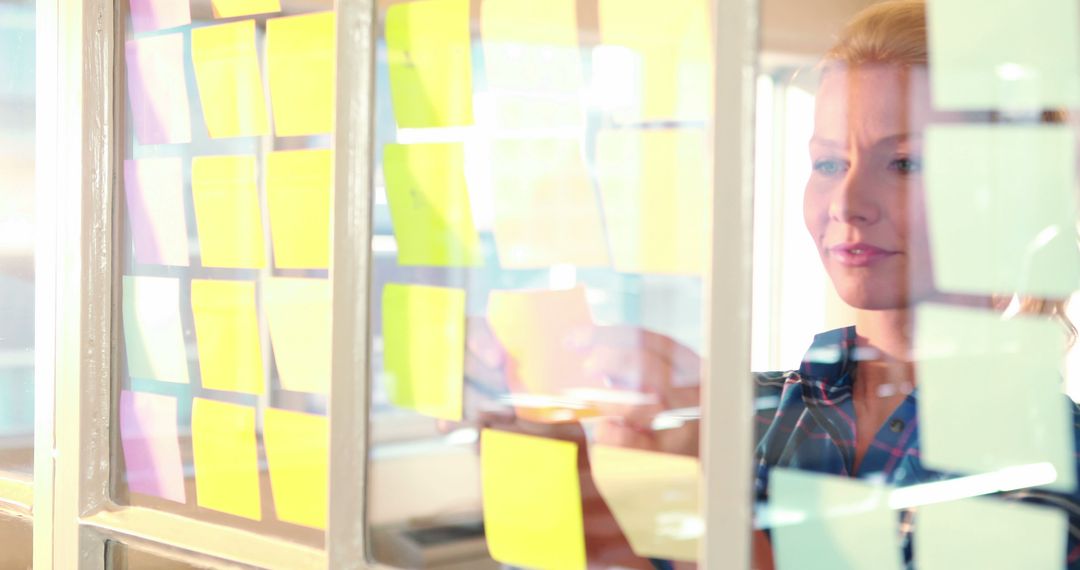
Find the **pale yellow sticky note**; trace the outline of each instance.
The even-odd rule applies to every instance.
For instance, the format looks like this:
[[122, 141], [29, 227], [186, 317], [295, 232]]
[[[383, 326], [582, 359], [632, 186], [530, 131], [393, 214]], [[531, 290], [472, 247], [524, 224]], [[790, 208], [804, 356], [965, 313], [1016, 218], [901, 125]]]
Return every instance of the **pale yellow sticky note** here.
[[471, 124], [473, 120], [472, 105], [472, 57], [470, 39], [469, 0], [421, 0], [391, 5], [386, 12], [385, 33], [393, 110], [398, 126], [405, 128], [439, 127]]
[[179, 383], [189, 383], [187, 359], [180, 311], [179, 280], [172, 278], [123, 276], [123, 326], [125, 351], [127, 356], [128, 375], [132, 377]]
[[220, 19], [259, 14], [272, 13], [281, 11], [280, 0], [211, 0], [212, 11], [215, 18]]
[[777, 568], [834, 569], [899, 570], [902, 566], [902, 553], [899, 538], [899, 514], [888, 507], [889, 488], [848, 478], [774, 467], [769, 476], [768, 526], [772, 528], [772, 545]]
[[703, 120], [712, 115], [714, 84], [713, 50], [710, 29], [711, 18], [706, 0], [672, 0], [661, 2], [650, 0], [598, 0], [599, 22], [602, 45], [594, 53], [594, 98], [620, 121], [659, 120]]
[[335, 16], [332, 11], [267, 20], [267, 41], [268, 77], [276, 136], [293, 136], [329, 133], [333, 127], [335, 84]]
[[596, 165], [606, 224], [615, 267], [620, 272], [703, 275], [710, 248], [711, 186], [705, 132], [699, 129], [626, 130], [604, 130], [598, 134]]
[[938, 125], [927, 129], [925, 152], [926, 205], [935, 282], [942, 291], [982, 294], [1025, 294], [1048, 298], [1068, 298], [1080, 285], [1080, 249], [1077, 244], [1076, 219], [1076, 144], [1072, 127], [1044, 125]]
[[191, 298], [203, 388], [258, 394], [263, 394], [265, 382], [255, 300], [255, 283], [247, 281], [220, 281], [194, 279], [191, 284]]
[[577, 462], [578, 445], [570, 442], [486, 429], [481, 433], [481, 470], [485, 532], [491, 557], [504, 564], [531, 568], [569, 570], [586, 568], [586, 557], [581, 495]]
[[298, 269], [328, 268], [330, 251], [330, 206], [333, 181], [333, 156], [331, 150], [301, 150], [295, 151], [272, 152], [267, 157], [267, 174], [265, 183], [269, 214], [274, 263], [277, 268]]
[[1074, 0], [1039, 0], [1020, 2], [995, 2], [992, 9], [979, 0], [932, 0], [927, 3], [927, 16], [931, 78], [935, 107], [951, 110], [978, 109], [1026, 109], [1031, 110], [1076, 107], [1080, 102], [1080, 12]]
[[1065, 354], [1066, 339], [1062, 326], [1049, 317], [1016, 317], [1005, 320], [996, 311], [958, 308], [938, 305], [922, 305], [916, 314], [915, 340], [921, 461], [929, 469], [968, 475], [1048, 462], [1057, 470], [1057, 480], [1048, 486], [1056, 490], [1073, 493], [1076, 483], [1072, 403], [1062, 391], [1059, 369]]
[[329, 438], [327, 417], [269, 408], [264, 413], [263, 436], [276, 514], [279, 520], [318, 529], [325, 529], [327, 525], [328, 501], [328, 454]]
[[704, 520], [700, 512], [699, 491], [701, 472], [699, 461], [693, 457], [598, 445], [590, 447], [589, 453], [592, 476], [598, 489], [635, 554], [642, 557], [686, 561], [697, 560], [698, 544], [704, 529]]
[[499, 127], [521, 128], [578, 125], [584, 121], [582, 98], [584, 87], [581, 51], [578, 44], [576, 4], [573, 0], [487, 0], [481, 4], [481, 32], [483, 43], [486, 82], [497, 117], [496, 123]]
[[259, 205], [256, 177], [256, 160], [254, 156], [205, 156], [193, 158], [191, 168], [191, 183], [201, 255], [202, 265], [208, 267], [259, 268], [265, 267], [265, 250], [261, 212]]
[[258, 458], [256, 436], [255, 408], [194, 397], [191, 424], [195, 474], [197, 504], [201, 507], [227, 513], [254, 520], [261, 520], [261, 505]]
[[462, 420], [465, 337], [465, 290], [415, 285], [388, 284], [383, 289], [382, 308], [385, 382], [391, 400], [395, 405], [437, 418], [458, 421]]
[[607, 266], [610, 262], [596, 195], [590, 182], [580, 145], [577, 140], [502, 140], [492, 142], [489, 163], [492, 167], [495, 209], [494, 234], [501, 267], [514, 269], [546, 267], [558, 264], [585, 266]]
[[464, 152], [461, 144], [425, 144], [403, 145], [390, 144], [384, 147], [383, 162], [387, 196], [398, 249], [398, 265], [460, 266], [476, 266], [482, 263], [479, 240], [473, 220], [464, 172]]
[[197, 28], [191, 31], [192, 58], [205, 122], [211, 138], [220, 138], [267, 135], [267, 115], [256, 45], [256, 33], [254, 19], [233, 23]]
[[331, 351], [331, 292], [330, 281], [326, 279], [272, 278], [263, 281], [265, 307], [275, 360], [282, 388], [291, 391], [326, 394], [329, 390]]
[[1067, 552], [1068, 518], [1064, 510], [1026, 504], [995, 498], [975, 498], [963, 500], [929, 504], [919, 507], [914, 520], [915, 567], [921, 570], [950, 570], [960, 568], [1064, 568]]
[[[514, 396], [540, 396], [565, 400], [569, 391], [593, 388], [605, 388], [585, 370], [586, 352], [574, 347], [590, 337], [594, 326], [583, 286], [568, 290], [540, 291], [491, 291], [488, 302], [488, 320], [492, 330], [516, 366], [516, 373], [511, 380], [510, 390]], [[534, 407], [515, 402], [517, 413], [520, 417], [534, 421], [569, 421], [593, 413], [587, 409], [542, 405]]]

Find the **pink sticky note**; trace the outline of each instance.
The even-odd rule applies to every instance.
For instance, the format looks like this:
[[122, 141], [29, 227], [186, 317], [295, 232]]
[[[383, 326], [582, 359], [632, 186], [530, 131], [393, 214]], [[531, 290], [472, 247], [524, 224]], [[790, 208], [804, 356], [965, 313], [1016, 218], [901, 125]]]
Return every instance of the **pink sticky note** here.
[[138, 33], [148, 32], [187, 25], [191, 23], [190, 3], [186, 0], [130, 0], [130, 9], [134, 31]]
[[179, 266], [189, 266], [188, 235], [184, 213], [183, 194], [183, 167], [180, 158], [162, 158], [158, 159], [124, 160], [124, 177], [126, 205], [131, 225], [136, 259], [137, 263]]
[[141, 144], [162, 144], [189, 143], [191, 139], [190, 116], [184, 64], [184, 39], [182, 34], [178, 33], [127, 41], [126, 46], [127, 83], [137, 141]]
[[129, 489], [134, 492], [155, 496], [182, 503], [186, 501], [186, 497], [177, 428], [177, 400], [169, 396], [123, 390], [120, 399], [120, 431]]

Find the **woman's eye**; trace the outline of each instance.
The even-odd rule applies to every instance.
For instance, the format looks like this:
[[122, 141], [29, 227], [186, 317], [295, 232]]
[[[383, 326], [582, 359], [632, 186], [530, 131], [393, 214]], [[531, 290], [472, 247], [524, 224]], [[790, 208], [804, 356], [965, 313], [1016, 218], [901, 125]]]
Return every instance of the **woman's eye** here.
[[814, 161], [813, 166], [814, 171], [820, 174], [828, 176], [836, 175], [842, 173], [846, 167], [846, 163], [843, 161], [832, 159], [823, 159]]
[[894, 160], [890, 163], [890, 169], [894, 170], [903, 174], [913, 174], [921, 172], [922, 168], [922, 164], [920, 158], [910, 157], [902, 157]]

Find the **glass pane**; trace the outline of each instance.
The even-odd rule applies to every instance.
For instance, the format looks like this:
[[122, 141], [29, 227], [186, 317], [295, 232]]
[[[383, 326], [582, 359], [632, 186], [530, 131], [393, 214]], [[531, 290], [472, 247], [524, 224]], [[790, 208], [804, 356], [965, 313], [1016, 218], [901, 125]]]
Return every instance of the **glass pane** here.
[[1076, 107], [1080, 106], [1080, 15], [1074, 2], [978, 3], [966, 0], [808, 3], [778, 0], [765, 4], [757, 109], [753, 334], [757, 426], [756, 549], [759, 567], [943, 568], [1076, 567], [1079, 563], [1076, 425], [1079, 350], [1068, 301], [1080, 283], [1076, 196]]
[[0, 51], [4, 56], [0, 62], [0, 171], [4, 180], [0, 187], [0, 470], [29, 478], [33, 473], [34, 291], [34, 234], [35, 62], [35, 23], [34, 2], [30, 0], [0, 2]]
[[372, 313], [373, 360], [368, 512], [374, 556], [381, 563], [410, 568], [514, 566], [522, 568], [693, 567], [703, 526], [697, 490], [701, 470], [697, 456], [703, 327], [703, 283], [710, 233], [712, 68], [711, 3], [704, 0], [651, 1], [419, 0], [380, 3], [378, 18]]
[[106, 546], [106, 567], [110, 570], [128, 570], [151, 569], [160, 570], [195, 570], [205, 568], [210, 568], [210, 566], [197, 566], [171, 559], [156, 553], [114, 541], [107, 541]]
[[119, 385], [115, 398], [114, 494], [119, 503], [150, 507], [318, 546], [323, 545], [327, 503], [328, 428], [326, 414], [330, 356], [329, 231], [332, 160], [331, 123], [334, 96], [335, 20], [332, 0], [186, 2], [129, 0], [121, 18], [127, 36], [123, 52], [125, 160], [116, 195], [124, 209], [118, 220], [124, 229], [119, 254], [123, 275], [116, 301], [124, 346], [118, 357]]
[[32, 550], [33, 540], [32, 523], [30, 519], [11, 517], [7, 515], [0, 515], [0, 543], [5, 546], [0, 553], [0, 567], [14, 569], [32, 569]]

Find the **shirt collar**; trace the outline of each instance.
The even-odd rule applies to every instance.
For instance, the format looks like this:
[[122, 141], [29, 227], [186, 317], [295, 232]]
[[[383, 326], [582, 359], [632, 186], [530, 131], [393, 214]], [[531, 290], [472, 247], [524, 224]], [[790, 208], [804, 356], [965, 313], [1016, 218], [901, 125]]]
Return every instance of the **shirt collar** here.
[[802, 378], [819, 382], [832, 389], [850, 388], [853, 380], [854, 362], [854, 355], [856, 347], [856, 333], [854, 325], [836, 329], [816, 335], [799, 368], [799, 373]]

